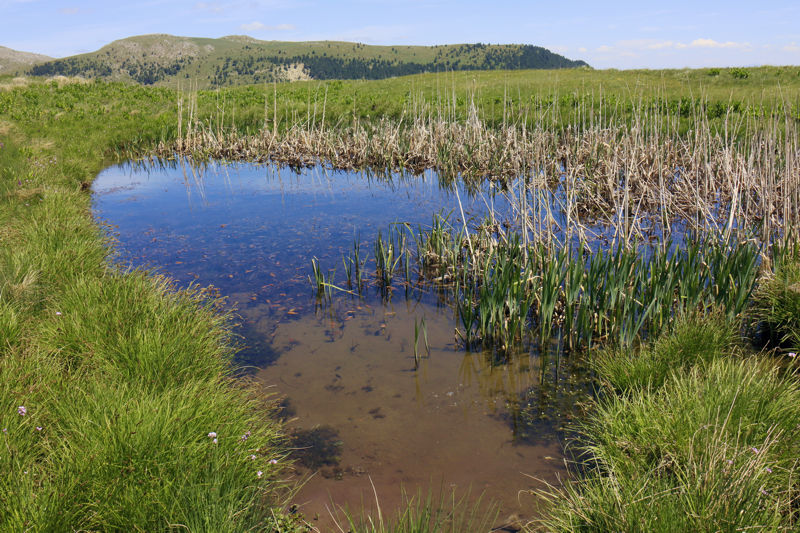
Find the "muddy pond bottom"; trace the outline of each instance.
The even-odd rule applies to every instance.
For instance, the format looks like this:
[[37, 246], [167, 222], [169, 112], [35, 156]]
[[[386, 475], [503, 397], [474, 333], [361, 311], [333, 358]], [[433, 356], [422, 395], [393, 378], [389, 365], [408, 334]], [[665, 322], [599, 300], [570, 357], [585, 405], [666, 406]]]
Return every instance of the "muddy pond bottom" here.
[[[515, 435], [514, 420], [528, 391], [539, 388], [542, 369], [537, 358], [520, 358], [512, 363], [495, 366], [487, 364], [485, 353], [466, 353], [454, 344], [453, 324], [442, 311], [426, 304], [402, 304], [387, 307], [363, 305], [326, 318], [311, 316], [282, 324], [274, 331], [273, 344], [283, 354], [274, 364], [259, 371], [258, 380], [284, 397], [289, 431], [294, 433], [299, 476], [308, 479], [294, 500], [309, 521], [326, 531], [333, 526], [334, 515], [341, 521], [343, 507], [358, 515], [362, 506], [374, 511], [376, 500], [388, 516], [402, 504], [402, 489], [411, 495], [455, 491], [457, 497], [498, 503], [501, 524], [521, 524], [535, 512], [537, 498], [531, 491], [543, 487], [543, 481], [555, 483], [564, 470], [562, 446], [557, 437], [556, 419], [547, 424], [548, 412], [540, 412], [539, 434]], [[430, 352], [420, 345], [415, 359], [413, 341], [415, 319], [425, 316]]]
[[355, 247], [365, 255], [365, 269], [376, 269], [370, 254], [379, 235], [390, 227], [423, 228], [440, 212], [457, 224], [478, 224], [490, 209], [497, 218], [511, 210], [496, 190], [465, 190], [439, 182], [435, 175], [380, 177], [315, 168], [294, 171], [267, 166], [210, 164], [200, 167], [182, 160], [163, 164], [111, 167], [99, 175], [94, 184], [93, 210], [116, 238], [117, 262], [124, 267], [148, 267], [174, 278], [179, 285], [212, 285], [241, 319], [237, 331], [244, 347], [236, 363], [263, 386], [266, 397], [281, 399], [295, 465], [292, 475], [303, 484], [293, 502], [311, 524], [321, 531], [337, 531], [336, 520], [344, 524], [343, 508], [357, 519], [363, 512], [375, 518], [378, 506], [387, 521], [402, 507], [404, 493], [447, 502], [463, 498], [466, 513], [478, 502], [496, 504], [499, 525], [518, 526], [535, 517], [538, 500], [533, 491], [564, 476], [563, 429], [578, 412], [576, 406], [590, 394], [580, 358], [559, 356], [558, 346], [543, 354], [532, 348], [500, 355], [489, 351], [467, 351], [455, 338], [455, 311], [440, 296], [422, 286], [407, 292], [398, 286], [391, 297], [369, 285], [360, 296], [339, 291], [320, 303], [309, 280], [313, 258], [329, 273], [334, 284], [346, 287], [341, 271], [332, 272]]

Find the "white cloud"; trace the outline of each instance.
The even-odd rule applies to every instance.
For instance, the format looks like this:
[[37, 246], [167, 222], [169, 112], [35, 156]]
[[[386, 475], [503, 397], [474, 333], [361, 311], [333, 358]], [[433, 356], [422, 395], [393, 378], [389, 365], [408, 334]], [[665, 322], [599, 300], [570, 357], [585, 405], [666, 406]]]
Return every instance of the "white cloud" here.
[[202, 1], [198, 2], [194, 5], [194, 9], [201, 11], [207, 11], [213, 13], [221, 13], [227, 10], [226, 8], [231, 6], [224, 6], [217, 2], [206, 2]]
[[792, 52], [800, 52], [800, 46], [797, 45], [797, 43], [793, 42], [781, 48], [783, 51]]
[[59, 9], [59, 13], [66, 15], [74, 15], [79, 13], [79, 8], [75, 7], [66, 7]]
[[730, 41], [724, 42], [719, 42], [712, 39], [699, 38], [692, 41], [688, 46], [692, 48], [751, 48], [750, 44], [746, 42], [742, 43]]
[[397, 25], [372, 25], [344, 31], [332, 34], [326, 34], [309, 39], [312, 40], [334, 40], [369, 43], [399, 44], [408, 40], [410, 34], [414, 33], [415, 27], [399, 24]]
[[654, 42], [646, 45], [646, 48], [652, 50], [657, 50], [666, 49], [674, 47], [676, 43], [672, 41], [660, 41], [658, 42]]
[[641, 51], [648, 50], [659, 51], [693, 49], [734, 49], [747, 50], [752, 49], [752, 44], [745, 42], [735, 42], [731, 41], [719, 42], [711, 39], [699, 38], [688, 43], [669, 40], [639, 39], [617, 41], [613, 46], [604, 45], [595, 50], [602, 53], [612, 52], [616, 52], [620, 54], [627, 53], [635, 53]]
[[294, 25], [290, 24], [266, 25], [258, 21], [253, 21], [253, 22], [240, 25], [240, 29], [247, 31], [291, 31], [296, 29]]
[[620, 40], [597, 47], [591, 47], [585, 52], [581, 52], [581, 57], [593, 66], [600, 68], [611, 67], [620, 68], [681, 68], [688, 67], [699, 68], [709, 66], [737, 66], [761, 63], [768, 64], [797, 64], [797, 52], [800, 52], [800, 42], [796, 39], [787, 39], [782, 43], [766, 51], [761, 44], [744, 41], [719, 41], [709, 38], [699, 37], [681, 40], [646, 38]]

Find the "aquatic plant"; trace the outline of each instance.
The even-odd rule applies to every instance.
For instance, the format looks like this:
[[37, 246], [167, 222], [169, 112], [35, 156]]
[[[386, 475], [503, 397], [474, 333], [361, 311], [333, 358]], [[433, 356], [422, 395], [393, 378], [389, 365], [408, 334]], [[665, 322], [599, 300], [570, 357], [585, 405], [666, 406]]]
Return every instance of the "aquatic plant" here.
[[446, 492], [442, 488], [436, 496], [431, 488], [427, 491], [427, 495], [423, 497], [421, 489], [412, 497], [402, 488], [402, 507], [392, 515], [384, 518], [378, 494], [375, 491], [375, 515], [369, 515], [363, 512], [357, 514], [348, 509], [340, 509], [335, 518], [337, 528], [342, 531], [351, 531], [356, 533], [446, 533], [496, 531], [501, 531], [505, 528], [503, 524], [498, 525], [498, 506], [492, 502], [484, 502], [483, 495], [473, 499], [469, 491], [458, 497], [454, 491]]
[[599, 339], [625, 347], [669, 329], [675, 318], [685, 314], [721, 309], [731, 318], [742, 313], [755, 286], [761, 249], [755, 243], [711, 236], [687, 237], [681, 248], [668, 241], [659, 246], [632, 243], [627, 247], [621, 244], [608, 252], [584, 242], [571, 247], [539, 244], [523, 247], [518, 234], [504, 235], [498, 240], [485, 228], [475, 232], [474, 243], [482, 243], [474, 251], [478, 263], [473, 263], [462, 234], [437, 216], [428, 230], [416, 235], [418, 273], [423, 281], [447, 290], [459, 321], [458, 335], [468, 348], [478, 341], [484, 345], [506, 349], [525, 340], [531, 341], [530, 332], [538, 331], [538, 343], [544, 346], [556, 330], [565, 338], [568, 349], [586, 348]]
[[419, 347], [419, 339], [421, 334], [424, 341], [425, 349], [428, 357], [430, 357], [430, 347], [428, 342], [427, 327], [423, 316], [418, 322], [415, 317], [414, 328], [414, 351], [415, 369], [418, 369], [421, 358]]

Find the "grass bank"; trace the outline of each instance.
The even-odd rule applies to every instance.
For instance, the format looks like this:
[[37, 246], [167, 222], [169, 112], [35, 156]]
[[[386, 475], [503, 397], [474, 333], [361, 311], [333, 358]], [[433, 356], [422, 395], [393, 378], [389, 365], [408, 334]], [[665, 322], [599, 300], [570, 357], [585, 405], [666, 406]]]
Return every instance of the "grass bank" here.
[[118, 272], [107, 263], [112, 244], [91, 217], [88, 185], [98, 171], [114, 160], [114, 148], [123, 142], [145, 145], [163, 137], [174, 122], [173, 95], [163, 91], [104, 85], [44, 84], [15, 90], [13, 107], [4, 107], [0, 124], [0, 315], [0, 469], [0, 527], [6, 531], [127, 530], [160, 530], [172, 528], [222, 531], [271, 530], [279, 520], [283, 495], [280, 482], [285, 456], [280, 426], [269, 417], [269, 405], [255, 399], [245, 383], [232, 380], [230, 362], [234, 346], [225, 312], [202, 290], [177, 291], [167, 280], [138, 272]]
[[[551, 504], [544, 519], [536, 525], [546, 531], [739, 531], [746, 529], [793, 531], [798, 528], [798, 462], [800, 386], [796, 357], [789, 345], [776, 353], [753, 353], [751, 340], [741, 337], [742, 322], [715, 313], [681, 319], [673, 331], [638, 349], [607, 349], [592, 361], [604, 388], [600, 401], [580, 426], [577, 455], [582, 456], [582, 475], [541, 494]], [[776, 294], [781, 281], [771, 281], [769, 273], [748, 317], [761, 327], [780, 321], [780, 313], [766, 314], [762, 305], [764, 293]], [[786, 263], [777, 269], [776, 279], [784, 278], [783, 269], [796, 271], [798, 263]]]

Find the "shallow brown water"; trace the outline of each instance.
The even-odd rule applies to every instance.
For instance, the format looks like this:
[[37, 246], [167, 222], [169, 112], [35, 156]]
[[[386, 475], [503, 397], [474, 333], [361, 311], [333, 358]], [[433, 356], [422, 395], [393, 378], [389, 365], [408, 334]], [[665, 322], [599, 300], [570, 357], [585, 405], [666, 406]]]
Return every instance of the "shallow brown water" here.
[[[550, 434], [542, 433], [540, 442], [517, 442], [506, 418], [509, 404], [527, 389], [538, 385], [539, 371], [534, 358], [521, 357], [513, 363], [492, 368], [482, 353], [467, 353], [455, 347], [452, 321], [430, 305], [404, 303], [387, 308], [362, 306], [337, 318], [307, 317], [279, 325], [272, 341], [282, 354], [275, 364], [258, 371], [258, 379], [289, 399], [290, 428], [306, 430], [328, 426], [335, 430], [340, 443], [338, 464], [322, 465], [294, 499], [306, 516], [325, 530], [332, 526], [330, 512], [342, 507], [357, 509], [363, 503], [373, 506], [376, 491], [381, 508], [391, 510], [401, 503], [401, 486], [411, 493], [443, 488], [499, 501], [501, 522], [519, 522], [531, 517], [537, 498], [527, 490], [542, 488], [542, 479], [553, 484], [564, 471], [562, 444]], [[413, 342], [415, 317], [425, 315], [430, 349], [429, 356], [421, 340], [418, 347], [423, 356], [416, 371]], [[308, 476], [314, 472], [300, 466], [298, 476]]]

